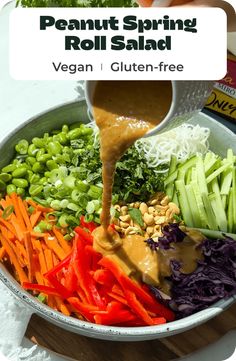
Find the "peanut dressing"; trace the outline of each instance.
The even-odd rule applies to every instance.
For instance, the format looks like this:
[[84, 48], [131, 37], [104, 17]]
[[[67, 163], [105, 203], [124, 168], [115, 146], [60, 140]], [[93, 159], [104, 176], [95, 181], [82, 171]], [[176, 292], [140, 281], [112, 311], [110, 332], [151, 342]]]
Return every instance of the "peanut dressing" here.
[[101, 222], [104, 229], [106, 230], [110, 223], [110, 212], [112, 197], [112, 188], [116, 163], [130, 146], [138, 139], [162, 121], [168, 112], [171, 103], [172, 95], [172, 89], [171, 82], [167, 81], [99, 81], [96, 86], [93, 101], [93, 110], [96, 123], [99, 128], [101, 145], [100, 156], [102, 161], [103, 191], [102, 209]]

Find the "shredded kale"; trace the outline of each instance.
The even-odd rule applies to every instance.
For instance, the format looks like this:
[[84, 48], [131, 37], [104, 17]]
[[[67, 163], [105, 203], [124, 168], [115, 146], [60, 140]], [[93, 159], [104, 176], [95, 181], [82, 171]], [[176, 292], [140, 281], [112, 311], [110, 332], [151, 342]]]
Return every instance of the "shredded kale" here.
[[[127, 202], [141, 201], [145, 201], [151, 197], [155, 192], [163, 190], [163, 182], [165, 177], [162, 173], [156, 174], [153, 169], [149, 168], [144, 155], [139, 153], [134, 147], [128, 148], [128, 150], [117, 164], [113, 189], [113, 195], [114, 199]], [[85, 144], [84, 150], [78, 154], [77, 162], [78, 166], [76, 170], [79, 179], [84, 180], [89, 184], [95, 184], [102, 183], [102, 166], [99, 151], [100, 149], [98, 144], [92, 147], [88, 150], [87, 144]], [[163, 169], [165, 166], [159, 166], [159, 169]]]

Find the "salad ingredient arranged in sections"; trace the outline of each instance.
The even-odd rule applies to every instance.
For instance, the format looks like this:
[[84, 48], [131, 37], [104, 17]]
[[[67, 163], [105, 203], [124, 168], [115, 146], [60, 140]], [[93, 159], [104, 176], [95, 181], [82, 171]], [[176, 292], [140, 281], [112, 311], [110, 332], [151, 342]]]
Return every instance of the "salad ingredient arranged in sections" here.
[[[235, 248], [234, 234], [236, 222], [234, 218], [235, 210], [235, 155], [229, 149], [224, 160], [208, 150], [209, 130], [189, 125], [184, 125], [168, 134], [140, 140], [131, 147], [117, 164], [115, 177], [110, 232], [118, 233], [121, 244], [115, 255], [100, 253], [94, 238], [100, 222], [102, 188], [101, 167], [99, 156], [99, 136], [94, 126], [75, 124], [31, 140], [21, 140], [15, 145], [16, 155], [12, 162], [1, 169], [0, 177], [1, 194], [0, 229], [0, 259], [15, 278], [41, 302], [69, 316], [104, 325], [136, 326], [162, 324], [191, 314], [207, 307], [220, 299], [230, 296], [235, 293], [235, 279], [233, 271]], [[174, 158], [168, 148], [168, 144], [173, 150], [172, 137], [175, 143]], [[149, 166], [154, 162], [155, 146], [157, 151], [157, 166]], [[190, 223], [188, 219], [200, 220], [204, 223]], [[146, 268], [145, 261], [146, 254], [150, 266]], [[127, 259], [124, 263], [124, 254], [119, 258], [119, 253], [125, 253]], [[197, 199], [193, 189], [199, 189]], [[186, 207], [191, 209], [186, 219]], [[183, 143], [179, 134], [185, 134]], [[198, 211], [199, 219], [193, 213]], [[203, 228], [202, 233], [195, 228]], [[189, 184], [193, 191], [189, 192]]]

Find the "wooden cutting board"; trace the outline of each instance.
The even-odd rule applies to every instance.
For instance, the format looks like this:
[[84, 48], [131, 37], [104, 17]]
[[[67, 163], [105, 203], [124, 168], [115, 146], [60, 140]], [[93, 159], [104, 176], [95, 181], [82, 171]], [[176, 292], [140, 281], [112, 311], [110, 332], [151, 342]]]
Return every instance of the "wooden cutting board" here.
[[204, 347], [218, 340], [230, 330], [236, 327], [236, 303], [228, 309], [213, 319], [202, 325], [178, 335], [158, 340], [138, 342], [113, 342], [91, 339], [69, 332], [51, 324], [37, 316], [33, 315], [25, 335], [34, 342], [51, 350], [79, 361], [167, 361], [172, 360], [187, 355]]

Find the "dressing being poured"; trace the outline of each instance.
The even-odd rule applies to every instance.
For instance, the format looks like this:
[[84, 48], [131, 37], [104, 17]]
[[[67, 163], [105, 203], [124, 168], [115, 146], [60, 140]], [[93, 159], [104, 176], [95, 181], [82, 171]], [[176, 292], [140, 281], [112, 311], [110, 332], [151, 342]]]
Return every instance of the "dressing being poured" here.
[[109, 243], [108, 228], [110, 221], [110, 212], [112, 197], [112, 189], [116, 163], [130, 146], [138, 139], [145, 135], [147, 132], [156, 126], [164, 119], [170, 108], [172, 97], [172, 86], [170, 81], [99, 81], [96, 86], [93, 101], [93, 111], [96, 123], [100, 131], [100, 138], [101, 146], [100, 155], [102, 162], [103, 192], [101, 222], [103, 228], [103, 232]]

